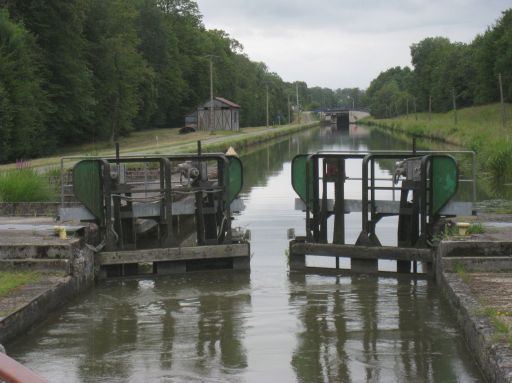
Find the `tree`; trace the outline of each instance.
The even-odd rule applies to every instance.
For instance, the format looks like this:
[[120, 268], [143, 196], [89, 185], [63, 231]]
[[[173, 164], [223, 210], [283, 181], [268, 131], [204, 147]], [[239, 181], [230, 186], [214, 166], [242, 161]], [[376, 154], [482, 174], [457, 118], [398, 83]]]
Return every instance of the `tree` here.
[[475, 89], [474, 79], [475, 77], [475, 67], [472, 58], [472, 50], [469, 45], [461, 43], [453, 43], [445, 58], [438, 65], [436, 76], [433, 80], [432, 89], [433, 104], [436, 111], [445, 112], [453, 108], [453, 90], [457, 99], [457, 106], [462, 107], [469, 106], [473, 104]]
[[50, 110], [46, 93], [43, 89], [44, 82], [42, 72], [41, 57], [33, 36], [21, 25], [10, 20], [7, 10], [0, 8], [0, 161], [5, 162], [20, 158], [28, 158], [45, 153], [52, 146], [45, 128], [45, 119]]
[[512, 103], [512, 70], [511, 66], [512, 58], [512, 9], [508, 9], [507, 11], [503, 12], [502, 17], [498, 20], [494, 29], [496, 36], [496, 57], [494, 69], [495, 74], [501, 74], [503, 79], [505, 100]]
[[95, 103], [92, 84], [92, 75], [86, 59], [86, 53], [87, 43], [83, 35], [83, 27], [86, 15], [86, 0], [27, 0], [25, 1], [9, 1], [9, 7], [19, 20], [36, 36], [46, 74], [46, 91], [52, 104], [52, 112], [48, 115], [47, 124], [52, 130], [55, 141], [59, 144], [66, 144], [80, 142], [86, 137], [93, 122], [93, 107]]
[[85, 32], [90, 43], [89, 55], [94, 76], [95, 96], [96, 101], [95, 116], [97, 129], [93, 134], [104, 138], [109, 137], [112, 142], [122, 135], [126, 135], [134, 129], [133, 123], [138, 114], [142, 101], [140, 90], [146, 82], [151, 82], [152, 71], [138, 51], [139, 40], [135, 28], [135, 22], [138, 16], [134, 1], [112, 0], [91, 0], [91, 4], [88, 14]]
[[366, 93], [372, 115], [379, 117], [389, 118], [402, 113], [406, 113], [406, 108], [407, 100], [413, 98], [412, 93], [414, 78], [413, 74], [409, 68], [394, 67], [380, 73], [378, 77], [372, 81]]
[[507, 101], [512, 101], [512, 71], [510, 64], [512, 57], [512, 8], [503, 12], [502, 16], [493, 27], [489, 28], [484, 34], [476, 37], [472, 44], [474, 51], [474, 56], [477, 84], [476, 82], [475, 102], [480, 104], [483, 103], [495, 102], [499, 100], [499, 90], [497, 84], [498, 74], [501, 72], [504, 85], [504, 91]]
[[442, 92], [436, 79], [439, 78], [439, 69], [442, 62], [445, 61], [452, 47], [449, 39], [442, 37], [429, 37], [411, 46], [411, 57], [415, 76], [414, 80], [415, 92], [419, 109], [423, 111], [427, 109], [429, 97], [433, 96], [434, 110], [441, 109], [442, 102], [439, 98]]
[[343, 89], [337, 89], [335, 93], [336, 105], [345, 107], [350, 108], [354, 105], [356, 108], [367, 107], [368, 105], [366, 101], [367, 97], [366, 96], [366, 92], [358, 88], [345, 88]]
[[191, 0], [157, 0], [157, 5], [166, 13], [172, 15], [177, 18], [185, 18], [192, 22], [196, 26], [200, 25], [202, 17], [199, 10], [198, 6], [196, 2]]
[[184, 94], [187, 86], [179, 64], [179, 55], [177, 38], [165, 13], [157, 5], [157, 0], [140, 0], [138, 5], [139, 13], [136, 24], [137, 28], [137, 33], [140, 39], [139, 49], [145, 60], [151, 68], [154, 74], [143, 87], [142, 97], [143, 101], [136, 124], [138, 129], [150, 127], [168, 127], [183, 121], [180, 117]]

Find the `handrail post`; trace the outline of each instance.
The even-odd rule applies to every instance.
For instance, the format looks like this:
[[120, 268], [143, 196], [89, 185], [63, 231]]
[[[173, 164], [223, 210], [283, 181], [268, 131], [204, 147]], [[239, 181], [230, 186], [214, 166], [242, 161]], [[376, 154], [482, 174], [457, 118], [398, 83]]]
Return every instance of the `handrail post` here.
[[60, 173], [61, 183], [61, 207], [64, 208], [65, 204], [64, 189], [65, 191], [64, 182], [64, 158], [61, 158], [60, 165]]
[[472, 200], [473, 204], [475, 204], [477, 200], [477, 188], [476, 184], [477, 174], [477, 161], [476, 152], [472, 150], [472, 185]]

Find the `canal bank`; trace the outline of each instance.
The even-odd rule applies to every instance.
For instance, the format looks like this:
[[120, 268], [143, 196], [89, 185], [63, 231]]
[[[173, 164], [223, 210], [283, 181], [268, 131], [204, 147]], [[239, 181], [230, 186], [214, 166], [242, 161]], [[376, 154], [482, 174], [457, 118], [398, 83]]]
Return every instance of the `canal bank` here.
[[[378, 127], [391, 132], [399, 132], [428, 139], [432, 139], [464, 147], [477, 152], [479, 162], [483, 170], [499, 181], [504, 182], [512, 176], [512, 143], [505, 139], [512, 134], [512, 126], [509, 122], [502, 124], [502, 108], [500, 104], [491, 104], [466, 108], [457, 111], [457, 119], [455, 123], [453, 112], [441, 113], [420, 113], [386, 119], [369, 118], [359, 121], [360, 124]], [[512, 104], [505, 104], [508, 115], [512, 112]]]
[[[243, 128], [237, 132], [219, 132], [215, 133], [203, 132], [196, 132], [188, 134], [179, 134], [178, 129], [157, 130], [144, 133], [134, 133], [131, 137], [119, 140], [122, 155], [149, 155], [194, 153], [197, 148], [196, 141], [202, 141], [204, 151], [215, 152], [223, 152], [231, 146], [239, 150], [298, 133], [305, 130], [313, 128], [319, 125], [319, 121], [313, 121], [309, 116], [305, 123], [265, 127]], [[62, 157], [90, 157], [99, 156], [106, 157], [115, 155], [115, 149], [113, 145], [98, 147], [91, 145], [86, 145], [82, 147], [70, 148], [57, 157], [52, 157], [32, 159], [26, 165], [36, 169], [52, 169], [59, 166]], [[0, 171], [16, 169], [17, 164], [0, 165]]]
[[508, 227], [489, 234], [473, 235], [469, 237], [442, 241], [436, 251], [436, 282], [456, 314], [457, 322], [464, 335], [467, 345], [476, 362], [489, 382], [512, 382], [512, 240], [512, 229]]
[[39, 218], [36, 223], [31, 219], [12, 219], [0, 218], [0, 265], [2, 272], [16, 276], [16, 273], [30, 273], [26, 282], [0, 296], [0, 343], [11, 341], [32, 327], [44, 321], [47, 316], [64, 305], [71, 299], [90, 289], [94, 284], [95, 275], [94, 264], [94, 252], [85, 244], [92, 241], [94, 228], [85, 226], [67, 226], [69, 238], [62, 239], [55, 235], [54, 222]]
[[[286, 229], [292, 227], [300, 236], [304, 226], [304, 214], [294, 210], [294, 194], [290, 184], [290, 161], [295, 154], [323, 150], [379, 150], [385, 142], [394, 150], [406, 149], [411, 145], [360, 127], [347, 136], [323, 129], [312, 129], [240, 155], [245, 165], [242, 198], [247, 208], [234, 222], [252, 231], [251, 273], [221, 272], [196, 273], [159, 278], [113, 279], [99, 284], [88, 293], [69, 303], [32, 330], [29, 336], [21, 336], [5, 345], [9, 354], [50, 381], [102, 381], [120, 382], [186, 380], [256, 381], [278, 379], [282, 381], [453, 381], [478, 382], [484, 380], [474, 362], [454, 313], [439, 286], [431, 280], [406, 277], [386, 278], [369, 275], [336, 276], [289, 272], [285, 252], [288, 245]], [[396, 233], [393, 220], [386, 220], [379, 236], [385, 245], [394, 245]], [[388, 164], [377, 164], [376, 175], [389, 177]], [[352, 213], [347, 216], [347, 227], [360, 226]], [[347, 232], [347, 242], [354, 242], [358, 233]]]

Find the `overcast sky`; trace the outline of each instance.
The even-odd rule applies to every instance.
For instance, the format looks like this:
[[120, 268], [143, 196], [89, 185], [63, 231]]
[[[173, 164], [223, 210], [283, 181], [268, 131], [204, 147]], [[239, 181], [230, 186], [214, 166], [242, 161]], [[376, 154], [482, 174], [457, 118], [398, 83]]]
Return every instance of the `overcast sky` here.
[[244, 50], [252, 60], [265, 62], [271, 71], [277, 73], [286, 81], [304, 80], [311, 86], [321, 86], [335, 89], [349, 87], [367, 88], [371, 80], [388, 67], [410, 65], [410, 45], [426, 37], [443, 36], [453, 41], [470, 42], [478, 33], [482, 33], [500, 17], [502, 11], [512, 6], [512, 0], [309, 0], [197, 0], [205, 26], [209, 29], [222, 29], [243, 44]]

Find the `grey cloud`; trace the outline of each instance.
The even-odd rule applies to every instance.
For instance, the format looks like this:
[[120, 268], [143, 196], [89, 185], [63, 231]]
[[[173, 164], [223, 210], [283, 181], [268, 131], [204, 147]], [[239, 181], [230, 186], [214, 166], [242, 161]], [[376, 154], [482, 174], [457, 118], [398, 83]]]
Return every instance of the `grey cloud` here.
[[499, 11], [509, 7], [511, 2], [500, 0], [483, 1], [471, 0], [390, 0], [386, 1], [370, 0], [352, 1], [342, 0], [318, 0], [313, 2], [304, 0], [262, 0], [250, 1], [230, 0], [201, 0], [197, 3], [205, 14], [205, 22], [208, 26], [208, 19], [212, 18], [215, 24], [221, 23], [259, 28], [263, 31], [270, 29], [306, 29], [311, 28], [334, 29], [355, 33], [399, 31], [430, 25], [434, 28], [439, 25], [448, 25], [454, 23], [462, 23], [482, 28], [482, 19], [489, 23], [499, 16]]
[[[313, 73], [307, 64], [302, 73], [296, 62], [310, 63], [311, 53], [319, 49], [324, 52], [331, 51], [332, 60], [326, 60], [324, 73], [351, 73], [350, 78], [339, 76], [338, 80], [332, 77], [332, 87], [342, 86], [349, 81], [365, 87], [374, 75], [392, 65], [409, 65], [409, 45], [429, 36], [446, 36], [452, 40], [469, 42], [478, 33], [482, 32], [500, 16], [500, 12], [511, 6], [510, 0], [320, 0], [197, 0], [199, 7], [204, 16], [203, 20], [206, 27], [224, 29], [243, 44], [251, 58], [266, 62], [271, 70], [276, 71], [285, 79], [292, 80], [291, 76], [308, 81], [308, 83], [326, 85], [330, 80]], [[378, 58], [380, 62], [365, 66], [364, 60], [372, 59], [367, 49], [374, 49], [373, 56]], [[349, 45], [352, 61], [343, 60], [343, 45]], [[342, 70], [333, 67], [335, 61], [342, 66]]]

